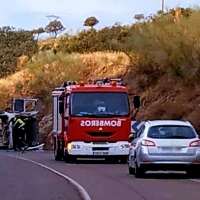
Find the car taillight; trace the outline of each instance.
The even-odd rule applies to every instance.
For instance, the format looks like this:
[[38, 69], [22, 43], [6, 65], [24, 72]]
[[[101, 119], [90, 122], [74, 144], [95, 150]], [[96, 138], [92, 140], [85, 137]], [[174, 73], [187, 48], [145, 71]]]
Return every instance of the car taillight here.
[[190, 141], [189, 147], [200, 147], [200, 140], [196, 140], [191, 142]]
[[146, 139], [142, 140], [142, 141], [141, 145], [144, 146], [149, 146], [147, 147], [156, 146], [154, 142], [149, 140], [144, 140]]

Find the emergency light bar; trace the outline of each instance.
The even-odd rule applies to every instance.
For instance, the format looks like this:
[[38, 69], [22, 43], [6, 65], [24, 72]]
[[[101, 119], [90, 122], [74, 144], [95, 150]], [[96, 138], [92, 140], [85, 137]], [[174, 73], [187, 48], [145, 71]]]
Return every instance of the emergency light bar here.
[[60, 86], [63, 87], [65, 88], [66, 86], [77, 85], [78, 85], [77, 81], [68, 81], [66, 82], [65, 82]]
[[110, 85], [111, 82], [116, 82], [118, 86], [119, 85], [122, 85], [123, 83], [121, 78], [112, 78], [110, 79], [107, 78], [103, 79], [98, 79], [94, 80], [94, 84], [100, 85], [101, 84], [107, 85], [108, 83]]
[[[103, 85], [111, 85], [109, 84], [114, 85], [110, 83], [115, 82], [116, 82], [116, 85], [123, 85], [122, 79], [120, 78], [104, 78], [106, 79], [102, 79], [88, 80], [88, 84], [91, 84], [100, 85], [98, 86]], [[56, 88], [56, 90], [60, 90], [60, 91], [64, 90], [67, 86], [71, 86], [76, 85], [84, 86], [85, 84], [82, 80], [79, 85], [77, 81], [65, 81], [67, 82], [63, 82], [61, 86], [62, 87]]]

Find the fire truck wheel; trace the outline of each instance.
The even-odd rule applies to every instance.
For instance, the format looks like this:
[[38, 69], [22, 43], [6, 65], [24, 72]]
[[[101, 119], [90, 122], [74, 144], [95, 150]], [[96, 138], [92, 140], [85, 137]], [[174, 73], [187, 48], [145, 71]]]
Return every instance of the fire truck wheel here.
[[54, 157], [56, 161], [62, 161], [63, 159], [63, 152], [59, 150], [54, 150]]
[[58, 146], [59, 146], [59, 145], [56, 138], [54, 138], [54, 157], [56, 161], [62, 161], [63, 160], [64, 152], [61, 150], [60, 150]]

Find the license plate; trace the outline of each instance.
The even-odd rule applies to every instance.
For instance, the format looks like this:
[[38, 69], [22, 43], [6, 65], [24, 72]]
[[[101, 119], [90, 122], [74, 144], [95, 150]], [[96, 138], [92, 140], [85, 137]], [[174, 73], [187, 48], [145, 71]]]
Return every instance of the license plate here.
[[93, 151], [93, 155], [108, 155], [108, 152], [99, 151], [95, 151], [94, 153]]
[[165, 152], [177, 152], [181, 151], [181, 148], [177, 147], [162, 147], [161, 150]]

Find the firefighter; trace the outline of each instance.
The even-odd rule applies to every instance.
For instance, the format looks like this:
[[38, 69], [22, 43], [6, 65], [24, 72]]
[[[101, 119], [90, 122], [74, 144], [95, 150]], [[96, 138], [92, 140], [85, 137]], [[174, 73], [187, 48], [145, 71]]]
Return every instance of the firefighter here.
[[19, 118], [21, 116], [15, 116], [13, 119], [13, 146], [14, 150], [20, 149], [18, 150], [24, 150], [22, 149], [24, 146], [24, 149], [28, 147], [25, 141], [25, 128], [26, 122], [25, 124], [26, 119], [22, 120], [23, 119]]

